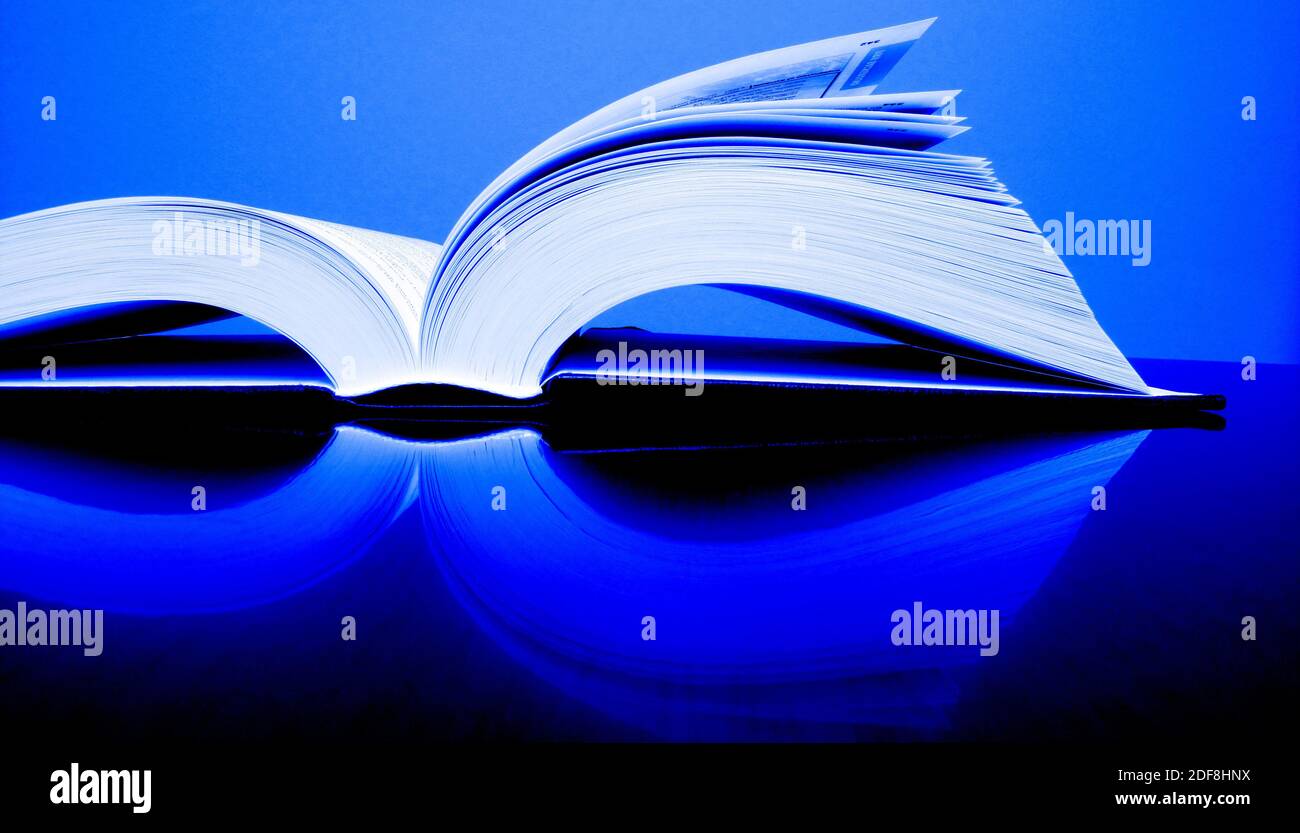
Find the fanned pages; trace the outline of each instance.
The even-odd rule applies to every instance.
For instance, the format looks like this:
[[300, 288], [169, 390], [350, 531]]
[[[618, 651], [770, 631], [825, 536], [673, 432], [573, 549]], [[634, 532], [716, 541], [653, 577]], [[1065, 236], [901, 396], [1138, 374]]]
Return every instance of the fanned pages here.
[[0, 322], [17, 321], [75, 307], [157, 300], [204, 304], [230, 310], [265, 324], [296, 342], [320, 365], [341, 393], [354, 393], [417, 381], [417, 309], [440, 250], [436, 244], [230, 204], [199, 199], [142, 197], [96, 201], [51, 209], [5, 220], [0, 226], [3, 295]]

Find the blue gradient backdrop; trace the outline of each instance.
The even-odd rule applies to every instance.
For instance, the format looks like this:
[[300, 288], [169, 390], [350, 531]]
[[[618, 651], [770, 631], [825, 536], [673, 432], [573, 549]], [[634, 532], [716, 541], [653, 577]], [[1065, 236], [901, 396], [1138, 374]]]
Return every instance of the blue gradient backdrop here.
[[[20, 4], [4, 0], [0, 16], [0, 216], [76, 201], [133, 194], [178, 194], [222, 199], [441, 241], [461, 209], [501, 169], [547, 135], [615, 98], [667, 77], [747, 53], [937, 15], [939, 21], [890, 76], [882, 91], [963, 87], [959, 110], [975, 129], [942, 149], [992, 157], [1002, 178], [1039, 223], [1074, 211], [1080, 218], [1149, 219], [1153, 223], [1152, 263], [1141, 269], [1116, 256], [1066, 259], [1106, 328], [1129, 356], [1300, 362], [1298, 266], [1297, 66], [1294, 47], [1300, 15], [1293, 2], [1148, 4], [1104, 2], [978, 3], [953, 0], [779, 3], [768, 0], [635, 2], [243, 3]], [[732, 331], [763, 323], [754, 303], [711, 293], [689, 314], [686, 327]], [[57, 97], [58, 121], [40, 120], [40, 101], [47, 94]], [[338, 118], [343, 95], [358, 99], [357, 122]], [[788, 336], [799, 321], [773, 311], [768, 322]], [[1241, 98], [1257, 98], [1258, 120], [1241, 120]], [[643, 305], [648, 319], [666, 314], [662, 301]]]

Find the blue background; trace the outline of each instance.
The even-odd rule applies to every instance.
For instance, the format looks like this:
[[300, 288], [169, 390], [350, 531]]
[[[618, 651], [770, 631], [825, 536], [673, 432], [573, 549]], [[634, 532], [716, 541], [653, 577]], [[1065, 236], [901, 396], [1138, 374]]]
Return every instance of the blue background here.
[[[0, 216], [71, 202], [124, 195], [190, 195], [221, 199], [440, 241], [465, 205], [499, 171], [546, 136], [618, 97], [682, 72], [753, 52], [937, 15], [940, 19], [888, 78], [881, 91], [963, 88], [958, 108], [975, 129], [940, 149], [992, 157], [1003, 180], [1039, 223], [1073, 211], [1083, 219], [1151, 219], [1153, 262], [1137, 269], [1124, 257], [1066, 258], [1103, 325], [1129, 356], [1300, 362], [1297, 316], [1297, 74], [1294, 46], [1300, 15], [1294, 3], [1187, 3], [1169, 7], [1137, 3], [799, 2], [666, 2], [222, 3], [97, 5], [5, 2], [0, 24]], [[699, 289], [692, 305], [650, 298], [640, 305], [646, 321], [678, 320], [683, 330], [798, 335], [799, 318]], [[340, 99], [349, 94], [359, 102], [356, 122], [340, 120]], [[41, 97], [56, 96], [58, 121], [41, 121]], [[1258, 121], [1241, 120], [1241, 98], [1257, 97]]]

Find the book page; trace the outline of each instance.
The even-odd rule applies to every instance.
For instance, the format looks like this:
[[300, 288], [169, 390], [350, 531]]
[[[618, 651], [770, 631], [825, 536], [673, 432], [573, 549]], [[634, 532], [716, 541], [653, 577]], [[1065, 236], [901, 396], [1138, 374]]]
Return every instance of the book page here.
[[[773, 50], [728, 61], [670, 79], [627, 96], [595, 112], [550, 137], [503, 171], [463, 212], [445, 242], [453, 252], [465, 231], [503, 187], [560, 149], [629, 120], [655, 121], [661, 113], [688, 108], [724, 108], [766, 101], [817, 101], [840, 96], [858, 101], [872, 93], [879, 82], [935, 20], [935, 18]], [[911, 109], [906, 102], [891, 102], [900, 110]], [[940, 105], [951, 98], [951, 94], [940, 94]], [[872, 102], [883, 108], [890, 108], [890, 102]], [[911, 95], [931, 97], [934, 93], [920, 93]]]
[[170, 318], [170, 305], [201, 305], [243, 316], [285, 336], [319, 365], [333, 389], [348, 396], [413, 382], [417, 363], [415, 333], [418, 311], [441, 247], [429, 243], [206, 199], [161, 196], [122, 198], [69, 205], [0, 220], [0, 293], [5, 299], [0, 325], [104, 306], [120, 308], [132, 319], [108, 319], [118, 336], [147, 331], [149, 326], [125, 329], [144, 303], [157, 306]]
[[440, 245], [426, 241], [329, 222], [287, 215], [281, 215], [289, 222], [334, 248], [350, 260], [390, 303], [412, 344], [416, 344], [421, 313], [431, 279], [441, 253]]
[[651, 121], [657, 113], [684, 107], [871, 94], [879, 82], [932, 23], [931, 19], [899, 26], [853, 34], [780, 49], [725, 62], [660, 83], [611, 104], [549, 139], [537, 151], [551, 148], [615, 122], [638, 116]]

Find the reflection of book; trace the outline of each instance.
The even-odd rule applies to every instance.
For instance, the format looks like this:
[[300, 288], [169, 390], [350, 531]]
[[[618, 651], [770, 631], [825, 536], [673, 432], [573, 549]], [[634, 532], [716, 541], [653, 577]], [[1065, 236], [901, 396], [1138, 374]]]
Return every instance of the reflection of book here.
[[[1164, 393], [1148, 387], [1101, 329], [1067, 270], [983, 159], [936, 153], [930, 148], [966, 129], [950, 110], [955, 91], [875, 94], [876, 85], [931, 22], [925, 21], [740, 58], [656, 85], [608, 106], [548, 139], [501, 174], [466, 210], [442, 245], [201, 198], [118, 198], [51, 209], [0, 221], [0, 323], [27, 341], [50, 331], [136, 335], [167, 324], [168, 301], [243, 314], [287, 336], [319, 364], [328, 385], [348, 397], [418, 382], [472, 388], [519, 400], [537, 395], [557, 372], [556, 357], [576, 355], [565, 346], [603, 312], [647, 293], [684, 285], [717, 284], [909, 343], [1038, 375], [1037, 383], [1093, 394], [1149, 395]], [[764, 380], [818, 382], [773, 357]], [[898, 388], [887, 367], [861, 367], [861, 384]], [[982, 386], [962, 370], [948, 387]], [[75, 361], [60, 378], [75, 382]], [[129, 373], [109, 381], [130, 384]]]
[[[250, 488], [242, 477], [216, 488], [218, 464], [208, 462], [187, 481], [173, 476], [167, 494], [139, 478], [143, 461], [136, 456], [120, 466], [98, 462], [92, 453], [61, 461], [52, 453], [5, 440], [3, 454], [9, 463], [0, 482], [0, 523], [7, 532], [0, 547], [0, 584], [34, 597], [57, 600], [76, 606], [154, 614], [189, 613], [237, 608], [262, 603], [298, 591], [353, 560], [410, 503], [416, 459], [409, 444], [363, 430], [343, 428], [307, 466], [287, 474], [281, 465], [269, 472], [270, 488]], [[196, 483], [211, 491], [205, 511], [193, 511], [190, 487]], [[147, 493], [147, 503], [132, 496]]]
[[[52, 453], [5, 441], [6, 468], [0, 476], [0, 586], [36, 599], [107, 610], [180, 615], [261, 604], [308, 587], [357, 558], [413, 501], [418, 501], [430, 547], [457, 598], [502, 647], [545, 679], [633, 722], [644, 698], [680, 698], [695, 713], [777, 716], [793, 689], [805, 705], [820, 699], [818, 721], [923, 722], [938, 718], [905, 703], [912, 693], [936, 709], [953, 696], [936, 673], [976, 659], [975, 649], [899, 650], [889, 643], [890, 612], [919, 600], [937, 607], [999, 609], [1006, 630], [1068, 546], [1088, 511], [1093, 487], [1106, 484], [1142, 441], [1144, 433], [995, 442], [905, 443], [616, 453], [556, 453], [533, 431], [517, 429], [447, 441], [411, 442], [343, 426], [299, 469], [284, 460], [260, 487], [231, 481], [211, 490], [207, 511], [191, 512], [183, 475], [156, 490], [83, 452], [76, 457], [80, 477], [68, 477]], [[641, 641], [641, 622], [648, 614], [658, 619], [657, 641]], [[807, 510], [790, 509], [792, 482], [806, 488]], [[881, 674], [909, 676], [915, 686], [884, 685]], [[818, 686], [836, 681], [835, 696]]]
[[[520, 430], [440, 444], [421, 460], [421, 497], [434, 547], [443, 553], [450, 576], [482, 610], [524, 640], [560, 656], [630, 673], [698, 681], [791, 674], [788, 658], [797, 653], [808, 661], [794, 676], [836, 674], [842, 664], [861, 669], [900, 663], [887, 638], [869, 629], [922, 589], [935, 605], [1003, 609], [1005, 622], [1039, 585], [1088, 512], [1092, 488], [1106, 483], [1146, 436], [1141, 431], [1102, 439], [1042, 440], [986, 449], [955, 446], [945, 453], [878, 470], [829, 470], [802, 486], [829, 504], [819, 512], [791, 512], [789, 486], [723, 503], [690, 496], [690, 481], [736, 457], [736, 453], [677, 452], [675, 469], [664, 473], [672, 495], [639, 495], [627, 489], [631, 464], [614, 477], [602, 477], [599, 455], [555, 456], [534, 432]], [[647, 653], [633, 624], [649, 613], [660, 618], [660, 644]], [[786, 461], [785, 478], [810, 472], [809, 452], [804, 448]], [[507, 497], [507, 511], [495, 511], [490, 497], [499, 486]], [[935, 662], [935, 657], [911, 655], [903, 661]]]
[[[938, 607], [999, 609], [1006, 629], [1070, 544], [1087, 513], [1092, 488], [1107, 483], [1146, 437], [1142, 431], [1106, 438], [1034, 441], [987, 447], [962, 444], [901, 460], [886, 453], [869, 465], [843, 446], [810, 449], [629, 454], [553, 454], [533, 431], [516, 431], [448, 443], [422, 459], [420, 497], [430, 543], [451, 586], [482, 627], [517, 660], [560, 689], [623, 721], [666, 735], [729, 737], [734, 723], [752, 737], [759, 721], [939, 728], [957, 694], [946, 670], [975, 660], [975, 649], [945, 648], [910, 651], [894, 647], [887, 636], [891, 612], [922, 598]], [[814, 510], [790, 511], [790, 482], [799, 482], [823, 504]], [[633, 474], [657, 466], [666, 490], [637, 491]], [[718, 499], [708, 482], [748, 482], [750, 491]], [[655, 617], [656, 640], [641, 639], [646, 615]], [[508, 501], [506, 511], [494, 511], [490, 498], [497, 487]]]

